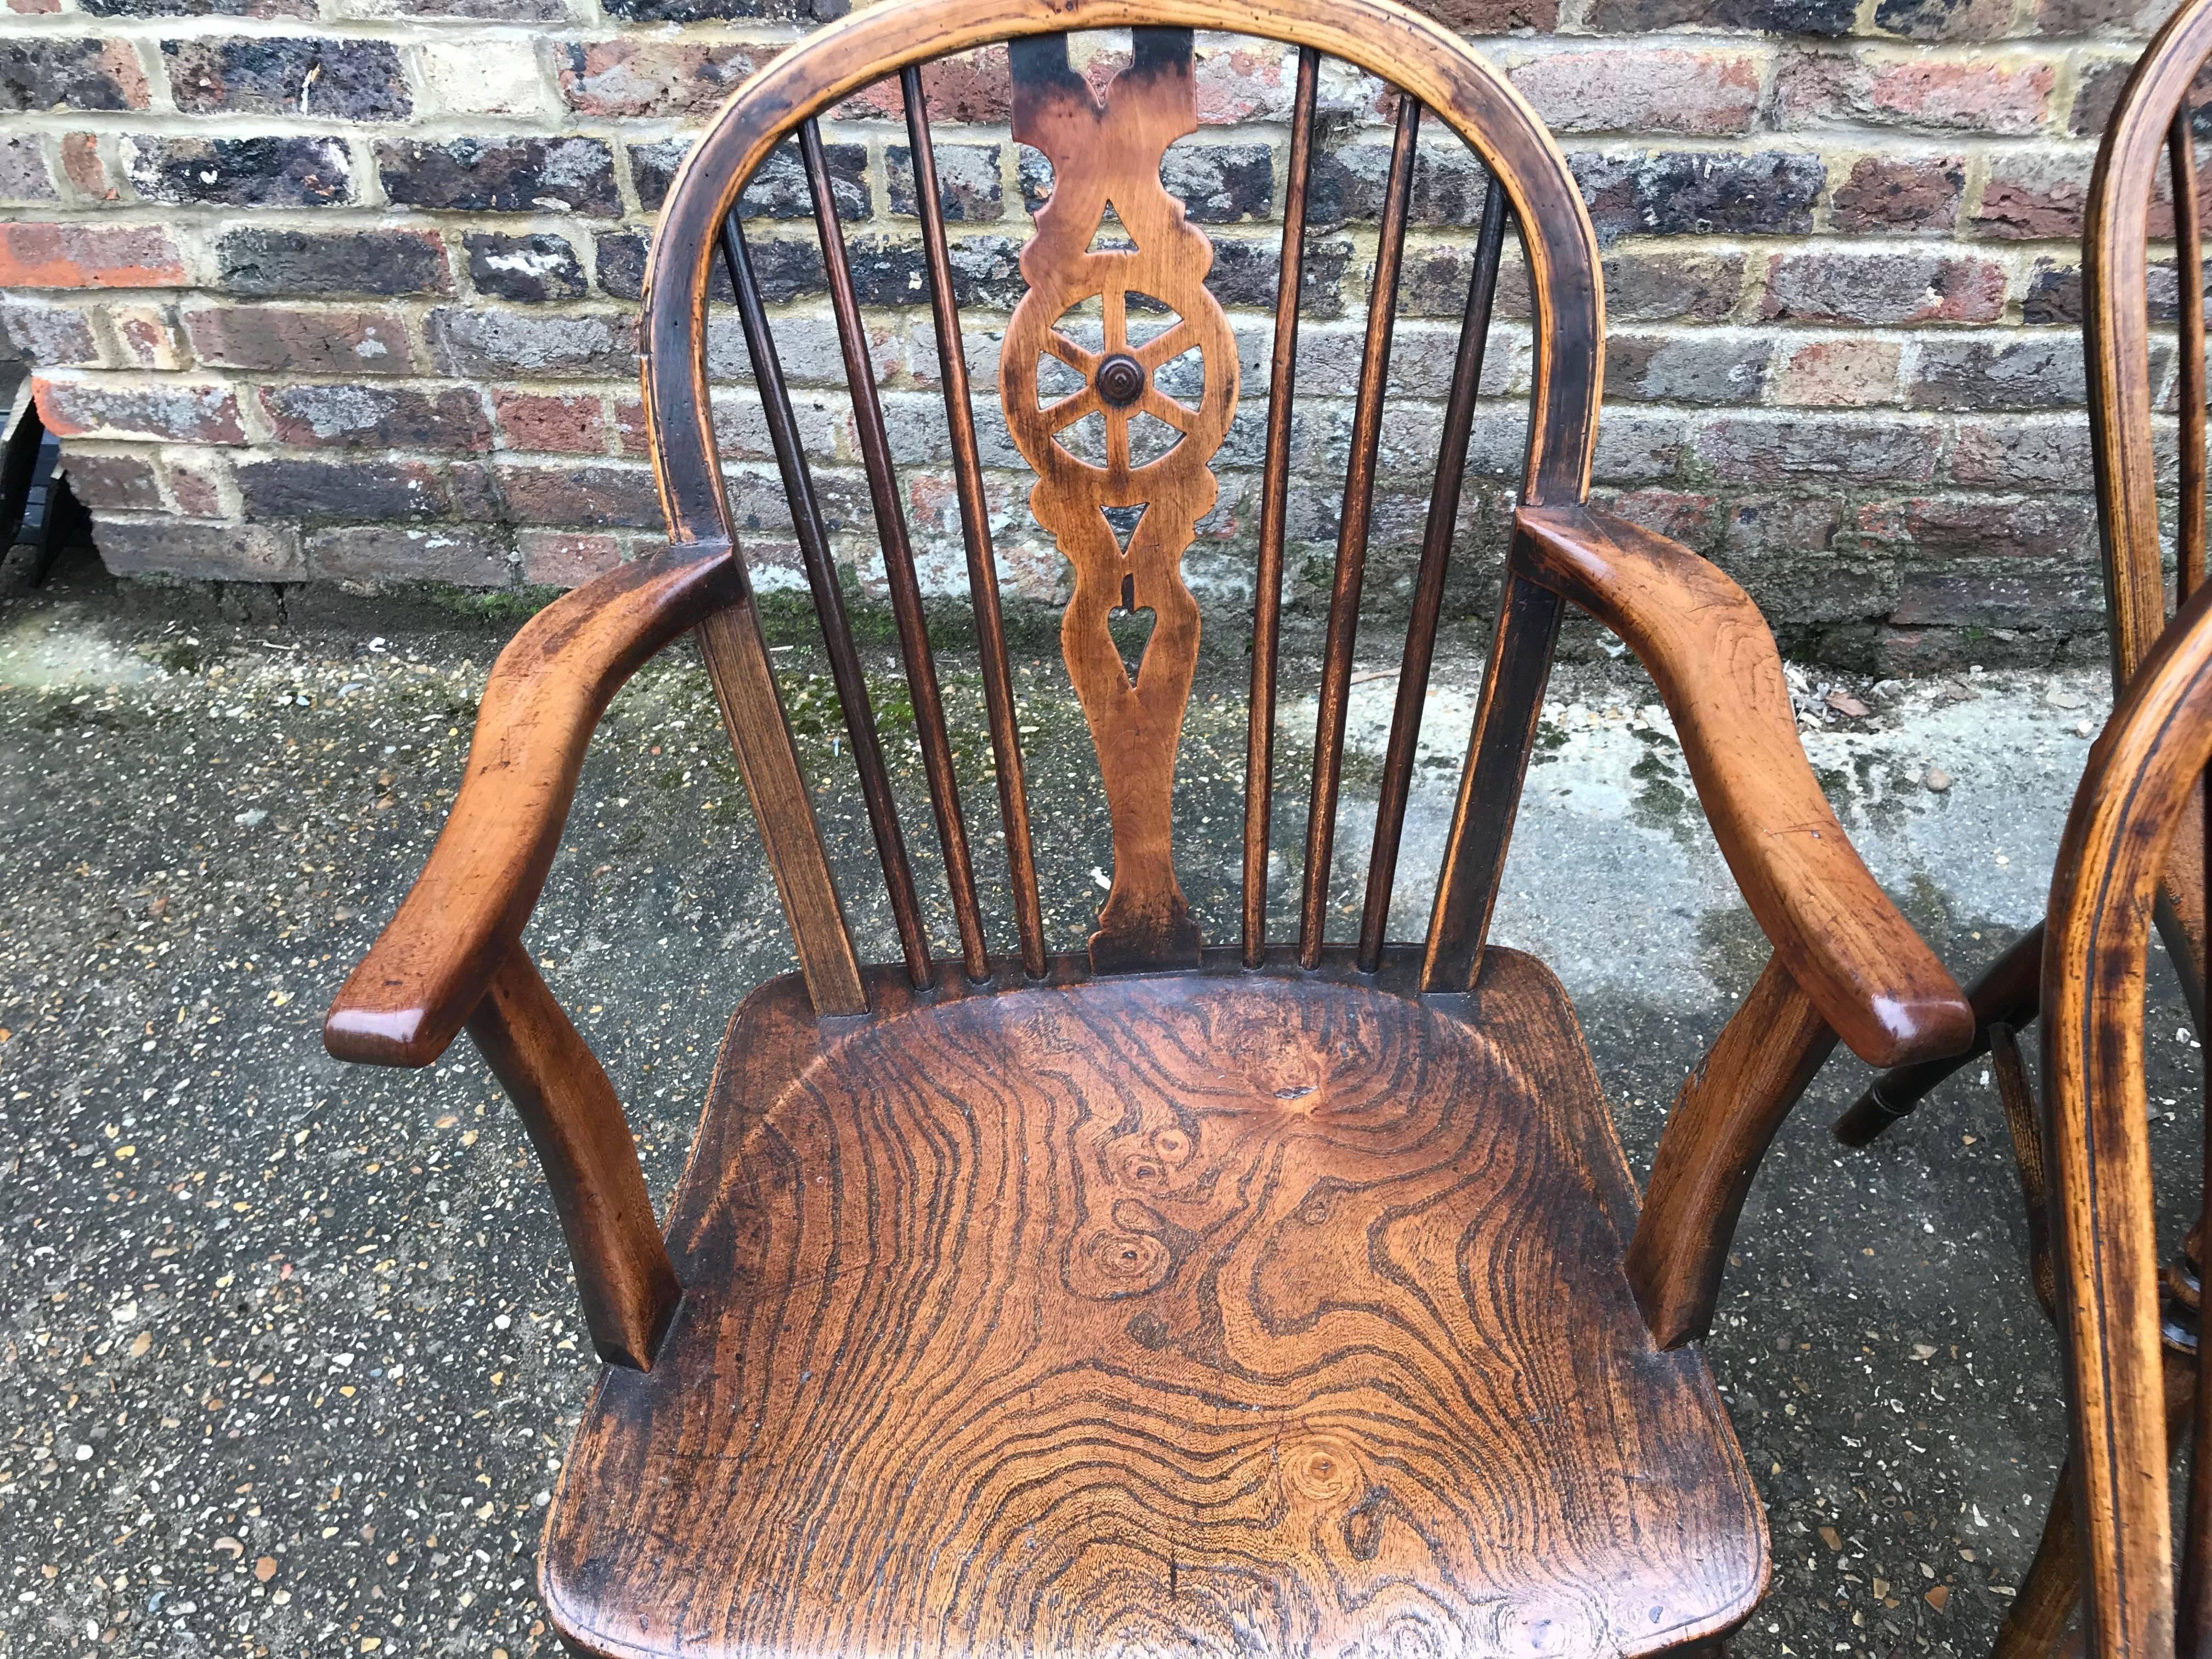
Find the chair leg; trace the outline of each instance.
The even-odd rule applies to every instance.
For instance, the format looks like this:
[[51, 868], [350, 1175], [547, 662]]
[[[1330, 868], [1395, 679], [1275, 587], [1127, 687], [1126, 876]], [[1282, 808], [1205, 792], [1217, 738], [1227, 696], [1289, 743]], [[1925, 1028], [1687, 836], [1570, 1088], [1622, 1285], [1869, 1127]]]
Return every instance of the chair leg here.
[[1990, 1025], [2002, 1023], [2016, 1030], [2033, 1022], [2039, 1012], [2044, 925], [2039, 922], [1983, 974], [1968, 992], [1977, 1025], [1973, 1045], [1958, 1055], [1896, 1068], [1883, 1074], [1838, 1119], [1833, 1132], [1843, 1144], [1858, 1148], [1870, 1144], [1892, 1125], [1910, 1114], [1928, 1093], [1965, 1066], [1989, 1053]]

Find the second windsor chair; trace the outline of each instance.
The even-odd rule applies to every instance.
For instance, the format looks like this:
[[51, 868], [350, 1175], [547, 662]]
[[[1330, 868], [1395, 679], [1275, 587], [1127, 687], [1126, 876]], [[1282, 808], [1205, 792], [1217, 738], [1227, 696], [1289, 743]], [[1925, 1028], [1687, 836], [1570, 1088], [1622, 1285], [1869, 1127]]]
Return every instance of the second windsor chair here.
[[[1877, 1064], [1927, 1058], [1968, 1041], [1963, 996], [1860, 865], [1812, 775], [1770, 635], [1741, 591], [1691, 553], [1585, 504], [1604, 350], [1597, 246], [1565, 159], [1528, 107], [1478, 53], [1391, 0], [903, 0], [851, 15], [749, 80], [690, 153], [660, 221], [645, 312], [644, 397], [671, 544], [548, 608], [501, 655], [482, 703], [469, 773], [411, 894], [331, 1008], [326, 1042], [345, 1059], [418, 1066], [466, 1026], [520, 1108], [544, 1163], [605, 1365], [547, 1520], [540, 1585], [556, 1628], [590, 1654], [1312, 1652], [1635, 1655], [1708, 1644], [1736, 1626], [1768, 1571], [1761, 1507], [1697, 1346], [1748, 1182], [1783, 1115], [1838, 1037]], [[648, 654], [696, 629], [782, 896], [800, 969], [749, 995], [735, 1014], [663, 1236], [611, 1087], [541, 981], [523, 943], [595, 719]], [[1580, 605], [1637, 651], [1661, 687], [1718, 841], [1774, 953], [1729, 1025], [1684, 1087], [1641, 1206], [1559, 982], [1532, 957], [1484, 943], [1564, 608]], [[1164, 147], [1197, 125], [1194, 29], [1235, 31], [1295, 54], [1280, 285], [1273, 318], [1255, 621], [1242, 939], [1202, 940], [1176, 881], [1170, 801], [1199, 611], [1180, 576], [1237, 404], [1238, 355], [1206, 280], [1212, 249], [1161, 183]], [[1115, 855], [1111, 886], [1086, 955], [1046, 951], [990, 521], [920, 66], [962, 50], [1009, 41], [1014, 133], [1053, 167], [1021, 270], [1029, 287], [1000, 345], [1000, 398], [1013, 443], [1035, 473], [1030, 507], [1075, 570], [1063, 649], [1099, 753]], [[897, 76], [919, 188], [915, 191], [988, 713], [1018, 950], [988, 950], [896, 471], [837, 217], [817, 118], [872, 84]], [[1265, 931], [1280, 611], [1304, 228], [1322, 57], [1377, 77], [1396, 93], [1393, 135], [1338, 532], [1296, 941]], [[1491, 180], [1449, 398], [1357, 942], [1323, 939], [1345, 728], [1405, 230], [1421, 121], [1431, 116], [1474, 149]], [[934, 957], [744, 228], [732, 216], [748, 176], [796, 132], [818, 231], [957, 927], [953, 960]], [[862, 969], [817, 833], [722, 489], [703, 324], [716, 259], [729, 276], [825, 635], [905, 959]], [[1419, 729], [1496, 284], [1509, 220], [1518, 228], [1534, 310], [1534, 380], [1520, 504], [1495, 635], [1425, 940], [1384, 936]], [[1102, 90], [1070, 66], [1065, 31], [1130, 28], [1127, 66]], [[1130, 672], [1109, 629], [1118, 611], [1156, 621]], [[1146, 415], [1171, 430], [1164, 451], [1138, 453], [1130, 434]], [[1061, 434], [1095, 414], [1103, 445], [1088, 451]]]

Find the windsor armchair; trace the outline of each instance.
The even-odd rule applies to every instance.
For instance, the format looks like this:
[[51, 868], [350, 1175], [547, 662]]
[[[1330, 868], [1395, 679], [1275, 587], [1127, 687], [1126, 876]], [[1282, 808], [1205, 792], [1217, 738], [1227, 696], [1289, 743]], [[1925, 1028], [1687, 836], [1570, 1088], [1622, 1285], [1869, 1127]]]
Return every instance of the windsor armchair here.
[[[2051, 889], [2041, 990], [2043, 1073], [2052, 1187], [2049, 1215], [2073, 1434], [2068, 1530], [2082, 1566], [2083, 1631], [2092, 1659], [2148, 1659], [2203, 1652], [2212, 1636], [2212, 1389], [2200, 1368], [2171, 1363], [2179, 1328], [2201, 1337], [2201, 1315], [2161, 1296], [2146, 1115], [2144, 1012], [2147, 948], [2159, 888], [2185, 860], [2203, 869], [2209, 852], [2202, 817], [2190, 807], [2212, 752], [2212, 596], [2200, 584], [2164, 637], [2144, 655], [2095, 748], [2069, 816]], [[2198, 1449], [2189, 1480], [2179, 1591], [2176, 1587], [2167, 1449], [2177, 1425], [2194, 1425]]]
[[[422, 1065], [465, 1025], [533, 1134], [605, 1362], [548, 1516], [540, 1585], [555, 1626], [583, 1651], [618, 1654], [1428, 1651], [1643, 1655], [1725, 1635], [1751, 1611], [1767, 1571], [1762, 1511], [1697, 1344], [1716, 1294], [1729, 1237], [1767, 1141], [1838, 1037], [1877, 1064], [1947, 1052], [1969, 1040], [1963, 996], [1859, 863], [1798, 747], [1771, 637], [1740, 589], [1694, 555], [1585, 504], [1602, 358], [1602, 301], [1592, 227], [1559, 151], [1505, 82], [1462, 41], [1389, 0], [909, 0], [860, 10], [777, 58], [722, 110], [673, 186], [652, 251], [641, 373], [669, 547], [550, 606], [502, 654], [483, 698], [466, 781], [416, 887], [331, 1012], [325, 1042], [340, 1056]], [[519, 940], [546, 873], [593, 720], [647, 654], [695, 629], [720, 702], [794, 940], [799, 970], [748, 995], [734, 1016], [663, 1239], [613, 1092]], [[1563, 606], [1611, 626], [1648, 664], [1673, 714], [1717, 836], [1775, 953], [1686, 1089], [1640, 1205], [1571, 1007], [1531, 957], [1484, 943]], [[1280, 42], [1297, 64], [1262, 471], [1240, 939], [1203, 941], [1176, 873], [1170, 811], [1200, 616], [1180, 576], [1236, 404], [1237, 353], [1205, 280], [1212, 249], [1160, 182], [1164, 149], [1196, 125], [1194, 27]], [[1036, 476], [1029, 505], [1074, 570], [1064, 660], [1089, 721], [1114, 830], [1114, 870], [1087, 952], [1046, 950], [993, 536], [921, 64], [1008, 40], [1014, 137], [1054, 169], [1021, 270], [1029, 288], [1001, 342], [999, 393], [1009, 435]], [[994, 955], [980, 906], [908, 526], [830, 186], [818, 119], [870, 84], [896, 77], [917, 179], [916, 201], [1011, 879], [1016, 949]], [[1398, 92], [1329, 599], [1295, 939], [1267, 936], [1268, 837], [1304, 226], [1323, 56], [1382, 78]], [[1405, 232], [1421, 123], [1454, 133], [1488, 169], [1356, 941], [1326, 939], [1345, 726]], [[744, 228], [732, 215], [754, 168], [795, 131], [813, 205], [958, 937], [950, 960], [933, 955]], [[732, 292], [790, 501], [902, 948], [902, 961], [864, 969], [847, 929], [723, 498], [704, 349], [710, 280]], [[1496, 633], [1425, 940], [1385, 939], [1408, 790], [1500, 260], [1509, 221], [1519, 228], [1534, 315], [1534, 386], [1520, 504]], [[1132, 27], [1127, 64], [1102, 92], [1072, 70], [1063, 31]], [[1133, 674], [1109, 632], [1115, 611], [1152, 610], [1155, 621]], [[1164, 453], [1137, 453], [1142, 413], [1180, 435]], [[1061, 435], [1101, 416], [1103, 445]]]
[[[2149, 240], [2166, 216], [2153, 198], [2163, 161], [2170, 189], [2180, 361], [2173, 398], [2179, 424], [2179, 510], [2173, 542], [2177, 596], [2185, 598], [2203, 578], [2207, 500], [2205, 316], [2203, 271], [2203, 242], [2191, 88], [2212, 52], [2212, 9], [2184, 3], [2154, 38], [2122, 92], [2101, 143], [2084, 230], [2084, 330], [2093, 448], [2114, 694], [2120, 696], [2166, 625], [2169, 611], [2158, 496], [2159, 464], [2154, 431]], [[2021, 1030], [2034, 1021], [2039, 1005], [2045, 927], [2039, 923], [2004, 951], [1968, 989], [1977, 1019], [1974, 1042], [1962, 1053], [1890, 1071], [1877, 1078], [1838, 1121], [1836, 1133], [1847, 1146], [1869, 1146], [1960, 1068], [1990, 1052], [1992, 1026]], [[2193, 860], [2183, 858], [2158, 889], [2158, 928], [2200, 1030], [2204, 1026], [2204, 873]]]

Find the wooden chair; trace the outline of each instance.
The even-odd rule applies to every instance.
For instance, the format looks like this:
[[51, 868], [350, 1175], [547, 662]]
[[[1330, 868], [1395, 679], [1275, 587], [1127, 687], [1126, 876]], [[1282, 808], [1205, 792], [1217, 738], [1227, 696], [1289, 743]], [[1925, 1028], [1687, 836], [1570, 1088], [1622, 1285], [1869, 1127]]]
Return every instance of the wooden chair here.
[[[730, 100], [678, 174], [654, 240], [642, 379], [670, 545], [554, 604], [520, 630], [488, 684], [465, 781], [422, 877], [328, 1017], [331, 1051], [367, 1063], [425, 1065], [465, 1025], [515, 1100], [543, 1158], [604, 1369], [546, 1522], [540, 1586], [555, 1628], [591, 1654], [1280, 1652], [1644, 1654], [1707, 1644], [1748, 1614], [1768, 1574], [1762, 1510], [1699, 1352], [1735, 1219], [1774, 1128], [1837, 1037], [1878, 1064], [1949, 1053], [1970, 1039], [1966, 1001], [1859, 864], [1805, 763], [1771, 638], [1741, 590], [1686, 550], [1585, 505], [1604, 346], [1597, 243], [1561, 154], [1502, 76], [1449, 32], [1388, 0], [905, 0], [857, 11], [779, 57]], [[1571, 1007], [1543, 966], [1484, 940], [1564, 605], [1574, 602], [1629, 641], [1666, 697], [1715, 832], [1775, 954], [1677, 1104], [1642, 1209]], [[612, 1089], [538, 976], [520, 937], [554, 852], [593, 722], [626, 674], [687, 629], [698, 635], [783, 899], [799, 965], [738, 1008], [663, 1234]], [[1266, 424], [1240, 941], [1206, 945], [1176, 884], [1170, 805], [1174, 757], [1200, 623], [1179, 572], [1240, 387], [1226, 317], [1203, 284], [1212, 252], [1159, 182], [1164, 146], [1196, 127], [1193, 29], [1236, 30], [1296, 48], [1297, 94]], [[1006, 427], [1037, 477], [1030, 506], [1075, 569], [1063, 654], [1097, 742], [1115, 866], [1087, 956], [1048, 954], [976, 434], [920, 70], [926, 59], [1010, 40], [1015, 133], [1054, 167], [1000, 356]], [[1018, 949], [989, 951], [898, 489], [817, 123], [823, 112], [891, 76], [902, 88], [1011, 878]], [[1277, 658], [1307, 186], [1324, 54], [1400, 88], [1328, 621], [1297, 938], [1265, 934]], [[1422, 122], [1456, 132], [1492, 179], [1452, 381], [1357, 941], [1323, 939], [1345, 723], [1401, 256]], [[737, 205], [742, 184], [793, 132], [808, 175], [959, 937], [954, 960], [933, 956]], [[861, 968], [813, 818], [724, 497], [708, 386], [704, 319], [716, 258], [731, 278], [841, 696], [904, 960]], [[1469, 755], [1425, 940], [1387, 944], [1384, 923], [1507, 219], [1519, 227], [1534, 309], [1534, 392], [1521, 507]], [[1063, 31], [1134, 27], [1129, 62], [1100, 95], [1071, 70]], [[1109, 634], [1113, 613], [1149, 610], [1156, 623], [1133, 676]], [[1163, 455], [1137, 458], [1127, 434], [1139, 412], [1182, 434]], [[1096, 412], [1103, 451], [1071, 452], [1057, 434]], [[1054, 325], [1095, 300], [1097, 345]], [[1193, 351], [1200, 383], [1156, 380], [1164, 361]], [[1042, 360], [1079, 378], [1054, 402], [1039, 393]], [[1121, 246], [1092, 241], [1109, 204]]]
[[[2075, 819], [2089, 808], [2126, 710], [2137, 703], [2132, 690], [2168, 626], [2154, 434], [2149, 249], [2153, 231], [2167, 231], [2155, 194], [2162, 167], [2169, 189], [2178, 271], [2203, 271], [2190, 91], [2212, 52], [2212, 0], [2190, 0], [2154, 38], [2124, 88], [2101, 145], [2084, 229], [2085, 318], [2094, 479], [2100, 502], [2113, 677], [2119, 706], [2076, 796]], [[1879, 1077], [1837, 1122], [1838, 1138], [1852, 1146], [1869, 1145], [1970, 1059], [1989, 1054], [2014, 1151], [2027, 1211], [2031, 1274], [2040, 1304], [2053, 1320], [2073, 1316], [2048, 1237], [2044, 1121], [2014, 1034], [2036, 1020], [2062, 967], [2040, 923], [2005, 951], [1972, 988], [1976, 1038], [1964, 1053], [1893, 1070]], [[2176, 282], [2180, 358], [2175, 399], [2179, 416], [2179, 507], [2173, 541], [2177, 593], [2185, 599], [2202, 586], [2205, 566], [2206, 386], [2204, 303], [2201, 276]], [[2037, 1553], [2000, 1630], [1994, 1652], [2002, 1659], [2064, 1653], [2081, 1592], [2079, 1512], [2070, 1481], [2060, 1480]], [[2147, 901], [2200, 1030], [2204, 1030], [2203, 788], [2194, 785], [2179, 803], [2180, 823], [2159, 826], [2178, 850]], [[2186, 1436], [2196, 1363], [2204, 1224], [2202, 1216], [2165, 1279], [2163, 1409], [2175, 1444]], [[2140, 1011], [2143, 962], [2137, 958], [2134, 996]], [[2060, 887], [2070, 878], [2062, 854]]]
[[[2178, 271], [2203, 271], [2203, 248], [2189, 92], [2212, 53], [2212, 3], [2190, 0], [2157, 33], [2130, 76], [2101, 141], [2084, 233], [2084, 331], [2093, 449], [2115, 697], [2122, 696], [2169, 616], [2153, 408], [2149, 243], [2153, 230], [2172, 234]], [[2039, 923], [1999, 957], [1969, 989], [1978, 1024], [1973, 1044], [1963, 1053], [1891, 1071], [1878, 1078], [1837, 1121], [1838, 1138], [1855, 1147], [1870, 1144], [1961, 1066], [1989, 1053], [1992, 1026], [2023, 1030], [2037, 1018], [2045, 928]], [[2175, 283], [2180, 351], [2175, 402], [2179, 417], [2179, 503], [2173, 544], [2178, 595], [2186, 597], [2204, 576], [2207, 492], [2204, 284], [2201, 280]], [[2202, 868], [2184, 858], [2159, 888], [2158, 927], [2200, 1030], [2204, 1029], [2204, 889]], [[2153, 199], [2162, 166], [2170, 185], [2171, 212]]]
[[[2203, 870], [2210, 847], [2191, 804], [2212, 750], [2212, 592], [2199, 586], [2168, 635], [2146, 655], [2094, 750], [2068, 822], [2052, 887], [2042, 987], [2042, 1049], [2052, 1188], [2049, 1212], [2073, 1436], [2065, 1523], [2081, 1563], [2086, 1650], [2096, 1659], [2159, 1659], [2204, 1653], [2212, 1643], [2212, 1462], [2201, 1449], [2212, 1439], [2212, 1395], [2197, 1365], [2173, 1362], [2181, 1326], [2201, 1338], [2201, 1316], [2160, 1293], [2146, 1110], [2143, 991], [2149, 928], [2160, 884], [2185, 860]], [[2199, 1449], [2190, 1479], [2179, 1592], [2175, 1582], [2167, 1449], [2177, 1427], [2194, 1425]]]

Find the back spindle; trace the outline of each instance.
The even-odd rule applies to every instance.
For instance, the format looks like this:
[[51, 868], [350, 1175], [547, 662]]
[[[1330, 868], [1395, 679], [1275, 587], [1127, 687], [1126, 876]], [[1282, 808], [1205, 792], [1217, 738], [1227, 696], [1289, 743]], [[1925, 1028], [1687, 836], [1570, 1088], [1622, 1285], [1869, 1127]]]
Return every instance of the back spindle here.
[[1299, 935], [1299, 961], [1309, 969], [1319, 964], [1323, 946], [1344, 737], [1405, 232], [1410, 207], [1421, 106], [1411, 95], [1401, 92], [1377, 246], [1328, 614], [1317, 714]]
[[1042, 923], [1012, 686], [957, 304], [953, 285], [924, 91], [918, 68], [902, 71], [902, 89], [908, 135], [971, 594], [976, 623], [988, 721], [990, 731], [1023, 966], [1030, 978], [1042, 977], [1046, 966]]
[[1361, 971], [1376, 972], [1383, 945], [1450, 551], [1453, 544], [1475, 406], [1480, 384], [1507, 215], [1504, 194], [1494, 179], [1486, 179], [1486, 198], [1428, 512], [1380, 793], [1358, 953]]
[[2206, 556], [2207, 432], [2206, 342], [2201, 226], [2198, 220], [2191, 111], [2185, 97], [2175, 115], [2168, 136], [2175, 228], [2179, 313], [2180, 381], [2179, 395], [2180, 435], [2179, 534], [2177, 553], [2179, 596], [2185, 598], [2203, 578]]
[[1243, 874], [1242, 957], [1246, 967], [1258, 967], [1264, 957], [1272, 811], [1273, 763], [1281, 594], [1289, 495], [1289, 463], [1295, 391], [1295, 363], [1303, 282], [1304, 241], [1319, 57], [1312, 48], [1301, 48], [1293, 110], [1271, 366], [1253, 635]]
[[927, 935], [860, 659], [854, 645], [819, 502], [796, 427], [785, 381], [739, 221], [733, 211], [721, 223], [720, 246], [737, 299], [740, 319], [820, 624], [910, 979], [917, 988], [930, 984], [933, 972]]
[[882, 551], [934, 817], [944, 858], [966, 977], [976, 982], [988, 976], [988, 952], [975, 883], [971, 856], [904, 507], [900, 494], [867, 341], [834, 200], [818, 122], [810, 118], [800, 128], [801, 145], [855, 422]]

